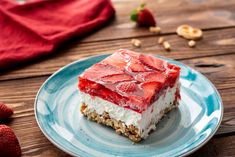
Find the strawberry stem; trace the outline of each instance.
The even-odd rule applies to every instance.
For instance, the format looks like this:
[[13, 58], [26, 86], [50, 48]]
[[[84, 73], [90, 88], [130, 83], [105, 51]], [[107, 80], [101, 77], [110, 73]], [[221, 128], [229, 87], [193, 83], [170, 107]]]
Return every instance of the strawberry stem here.
[[143, 10], [146, 4], [144, 3], [143, 2], [140, 6], [140, 7], [135, 10], [131, 12], [130, 19], [135, 22], [137, 21], [138, 17], [138, 13], [142, 10]]
[[146, 5], [146, 3], [142, 3], [140, 6], [141, 10], [142, 8], [143, 10]]

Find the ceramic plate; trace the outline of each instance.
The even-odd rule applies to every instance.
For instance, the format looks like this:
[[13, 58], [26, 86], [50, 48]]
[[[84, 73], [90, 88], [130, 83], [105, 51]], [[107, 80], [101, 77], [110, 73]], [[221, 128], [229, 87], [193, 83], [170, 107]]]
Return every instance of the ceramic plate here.
[[90, 121], [83, 117], [80, 112], [80, 103], [79, 96], [77, 91], [78, 77], [85, 69], [107, 57], [109, 55], [101, 55], [74, 62], [64, 67], [51, 76], [42, 86], [39, 91], [35, 101], [35, 113], [36, 119], [40, 128], [44, 134], [51, 142], [64, 151], [73, 156], [91, 157], [122, 156], [126, 157], [171, 156], [177, 156], [188, 155], [206, 143], [214, 134], [220, 125], [223, 113], [223, 108], [220, 96], [213, 84], [203, 75], [189, 67], [179, 62], [165, 58], [162, 58], [182, 68], [180, 77], [181, 87], [181, 98], [179, 108], [172, 111], [157, 125], [157, 129], [145, 140], [137, 144], [134, 144], [126, 138], [116, 134], [112, 129]]

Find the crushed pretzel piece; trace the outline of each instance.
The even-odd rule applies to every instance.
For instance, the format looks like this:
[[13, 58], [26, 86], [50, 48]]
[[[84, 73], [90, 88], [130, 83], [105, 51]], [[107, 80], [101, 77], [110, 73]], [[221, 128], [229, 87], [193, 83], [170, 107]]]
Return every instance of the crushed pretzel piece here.
[[162, 37], [161, 36], [158, 40], [159, 45], [160, 44], [164, 44], [162, 43], [166, 40]]
[[161, 28], [159, 27], [149, 27], [149, 31], [153, 33], [160, 33], [161, 32]]
[[169, 43], [170, 42], [164, 41], [163, 44], [164, 49], [168, 51], [170, 51], [171, 47]]
[[133, 46], [137, 47], [141, 47], [141, 41], [137, 39], [132, 39], [131, 42]]
[[191, 47], [195, 47], [196, 46], [196, 42], [194, 40], [190, 40], [188, 43], [188, 46]]

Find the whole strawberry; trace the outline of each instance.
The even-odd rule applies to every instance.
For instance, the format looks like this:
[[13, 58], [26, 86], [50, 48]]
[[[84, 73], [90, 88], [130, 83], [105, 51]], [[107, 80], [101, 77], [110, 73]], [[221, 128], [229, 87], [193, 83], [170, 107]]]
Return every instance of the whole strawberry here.
[[156, 26], [156, 22], [151, 12], [146, 8], [145, 9], [145, 4], [141, 4], [140, 8], [137, 9], [132, 12], [130, 17], [132, 21], [138, 22], [136, 23], [140, 26], [146, 27], [155, 26]]
[[12, 129], [9, 127], [5, 125], [0, 125], [0, 157], [20, 157], [21, 155], [21, 149], [18, 140], [15, 135]]
[[13, 114], [13, 110], [4, 104], [5, 103], [0, 102], [0, 120], [3, 120], [8, 118]]

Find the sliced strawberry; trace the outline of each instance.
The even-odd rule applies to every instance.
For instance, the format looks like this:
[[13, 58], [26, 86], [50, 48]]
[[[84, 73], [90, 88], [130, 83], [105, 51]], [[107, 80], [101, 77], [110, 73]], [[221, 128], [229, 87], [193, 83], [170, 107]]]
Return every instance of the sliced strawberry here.
[[163, 73], [156, 71], [152, 72], [144, 72], [140, 73], [135, 76], [135, 79], [140, 82], [154, 82], [165, 83], [167, 76]]
[[168, 73], [167, 80], [167, 84], [171, 87], [173, 87], [176, 81], [179, 76], [179, 71], [171, 71]]
[[127, 61], [129, 61], [132, 57], [134, 59], [138, 59], [139, 53], [132, 51], [124, 49], [120, 49], [116, 52], [118, 53]]
[[125, 81], [129, 81], [133, 80], [133, 77], [130, 75], [126, 74], [122, 73], [124, 74], [116, 74], [102, 77], [101, 80], [106, 83], [116, 83]]
[[168, 62], [167, 66], [169, 69], [177, 71], [180, 71], [180, 67], [176, 66], [177, 65], [169, 64]]
[[145, 79], [143, 73], [139, 73], [135, 76], [135, 80], [139, 82], [145, 82]]
[[128, 63], [130, 64], [129, 67], [132, 73], [133, 72], [142, 72], [146, 71], [145, 66], [137, 60], [133, 59]]
[[151, 102], [154, 97], [153, 96], [158, 93], [161, 89], [162, 88], [162, 84], [157, 82], [148, 82], [144, 83], [140, 86], [143, 88], [144, 92], [144, 96], [147, 100], [147, 101]]
[[114, 66], [110, 66], [112, 65], [98, 63], [98, 64], [93, 65], [91, 68], [89, 68], [84, 72], [82, 77], [91, 79], [95, 81], [96, 80], [97, 80], [102, 77], [113, 75], [119, 74], [123, 74], [123, 71], [120, 69]]
[[167, 77], [166, 76], [164, 73], [162, 73], [155, 71], [157, 72], [152, 72], [146, 73], [144, 79], [146, 80], [144, 81], [151, 82], [155, 82], [164, 83], [165, 82]]
[[165, 65], [165, 61], [162, 60], [154, 57], [155, 56], [141, 54], [139, 57], [139, 60], [145, 65], [152, 69], [154, 69], [159, 71], [163, 71], [165, 70], [164, 63]]
[[177, 65], [170, 64], [168, 63], [167, 67], [170, 68], [166, 71], [168, 71], [167, 82], [169, 86], [170, 84], [170, 87], [173, 87], [177, 78], [179, 77], [180, 73], [180, 67], [176, 66]]
[[116, 87], [117, 91], [121, 93], [124, 93], [129, 94], [135, 92], [137, 89], [137, 87], [135, 83], [133, 82], [123, 82], [119, 83]]
[[116, 67], [121, 69], [126, 66], [127, 63], [129, 59], [125, 59], [120, 53], [114, 53], [114, 54], [110, 56], [102, 61], [103, 64], [108, 64]]

